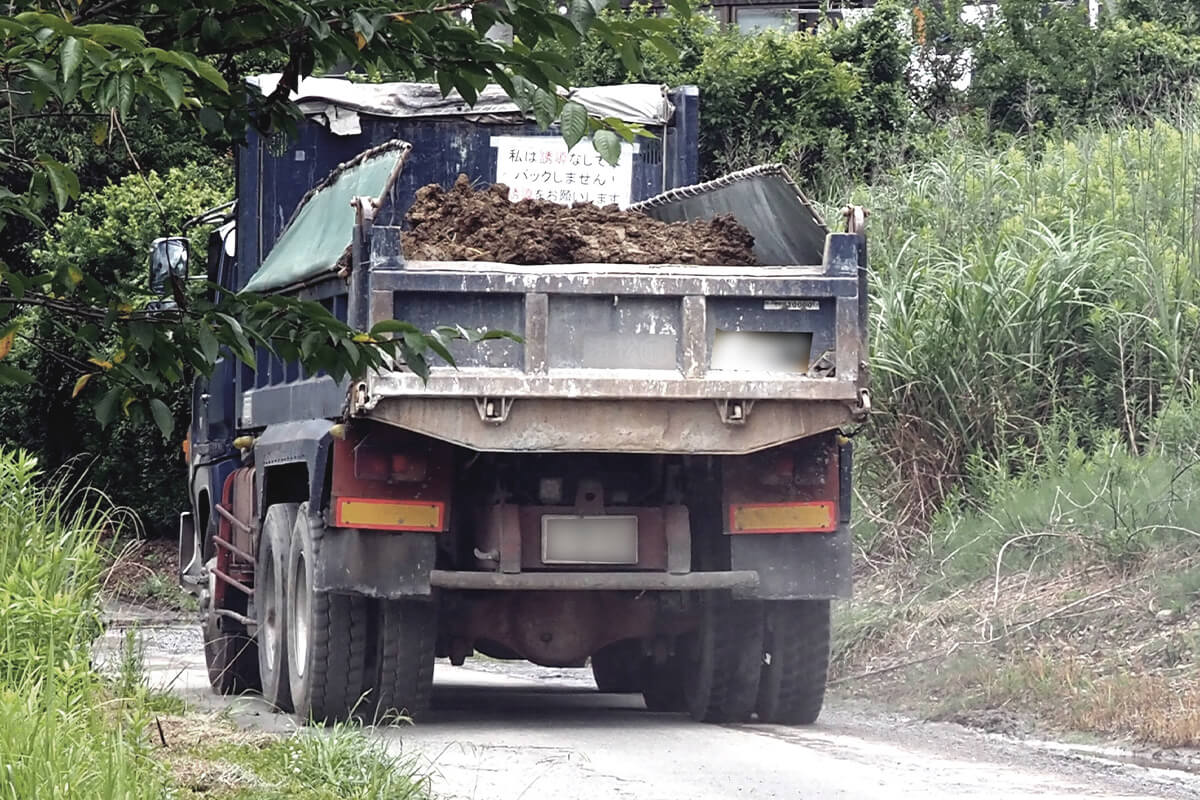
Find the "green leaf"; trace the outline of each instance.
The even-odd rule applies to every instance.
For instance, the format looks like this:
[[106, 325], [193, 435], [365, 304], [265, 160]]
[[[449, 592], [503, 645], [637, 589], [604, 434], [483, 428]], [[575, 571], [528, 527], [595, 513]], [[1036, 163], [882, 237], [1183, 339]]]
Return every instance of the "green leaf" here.
[[56, 91], [58, 84], [56, 72], [44, 63], [39, 61], [27, 61], [24, 66], [35, 79], [52, 91]]
[[690, 19], [693, 13], [691, 5], [687, 0], [667, 0], [669, 6], [675, 13], [675, 15], [681, 19]]
[[678, 62], [680, 58], [680, 52], [670, 41], [663, 37], [659, 36], [649, 37], [649, 43], [653, 46], [664, 56], [672, 62]]
[[400, 333], [419, 332], [419, 329], [415, 326], [408, 322], [399, 320], [384, 320], [377, 323], [371, 328], [369, 332], [371, 336], [375, 336], [392, 333]]
[[150, 401], [150, 408], [155, 422], [163, 435], [164, 439], [169, 439], [174, 429], [174, 417], [167, 405], [160, 398], [152, 398]]
[[0, 384], [28, 385], [34, 382], [34, 377], [24, 370], [5, 364], [0, 364]]
[[634, 39], [626, 39], [623, 44], [620, 50], [620, 56], [623, 66], [631, 73], [636, 74], [641, 71], [641, 65]]
[[591, 0], [571, 0], [568, 6], [567, 17], [580, 33], [586, 33], [591, 26], [596, 16], [596, 10]]
[[52, 157], [46, 155], [42, 155], [37, 158], [37, 162], [42, 166], [47, 177], [59, 209], [65, 208], [69, 201], [78, 197], [80, 190], [79, 180], [75, 173]]
[[192, 67], [196, 75], [202, 78], [223, 92], [227, 93], [229, 89], [228, 84], [224, 78], [216, 68], [208, 62], [202, 59], [194, 59]]
[[214, 363], [218, 357], [219, 353], [219, 344], [216, 338], [207, 324], [202, 323], [198, 330], [197, 336], [199, 345], [205, 361], [210, 364]]
[[176, 109], [180, 106], [185, 96], [185, 88], [182, 75], [177, 71], [173, 69], [166, 68], [161, 71], [158, 76], [164, 90], [170, 99]]
[[574, 147], [586, 134], [588, 126], [588, 114], [586, 108], [578, 102], [568, 101], [564, 105], [560, 115], [562, 133], [569, 149]]
[[429, 348], [450, 366], [456, 366], [455, 359], [439, 337], [435, 335], [426, 336], [426, 342]]
[[134, 76], [130, 73], [126, 72], [120, 74], [118, 84], [118, 93], [117, 100], [119, 113], [122, 118], [127, 117], [131, 108], [135, 95], [135, 81]]
[[544, 129], [549, 127], [553, 122], [558, 111], [558, 98], [546, 90], [538, 88], [534, 93], [532, 101], [534, 115], [538, 125]]
[[115, 417], [118, 409], [118, 401], [124, 393], [123, 387], [117, 386], [108, 390], [95, 405], [95, 414], [97, 419], [103, 427], [107, 427]]
[[592, 144], [597, 153], [608, 163], [614, 166], [618, 163], [621, 152], [621, 138], [614, 132], [610, 130], [598, 130], [592, 137]]
[[68, 37], [63, 42], [61, 50], [61, 58], [64, 81], [70, 81], [81, 63], [84, 55], [84, 47], [82, 41], [74, 37]]
[[154, 329], [152, 325], [146, 322], [136, 321], [132, 321], [129, 325], [130, 334], [132, 337], [142, 349], [149, 351], [153, 345], [154, 339]]
[[139, 28], [128, 25], [104, 24], [95, 24], [79, 27], [79, 31], [99, 43], [113, 45], [134, 52], [139, 52], [144, 48], [145, 42], [144, 34]]

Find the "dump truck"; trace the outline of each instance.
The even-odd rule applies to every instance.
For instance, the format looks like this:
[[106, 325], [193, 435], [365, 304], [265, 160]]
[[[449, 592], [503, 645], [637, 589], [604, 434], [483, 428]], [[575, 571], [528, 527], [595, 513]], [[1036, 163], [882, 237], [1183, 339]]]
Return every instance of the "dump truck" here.
[[[499, 90], [488, 89], [472, 106], [429, 85], [305, 79], [293, 97], [305, 116], [293, 136], [251, 134], [236, 152], [236, 201], [215, 214], [206, 267], [215, 291], [281, 293], [318, 304], [360, 331], [386, 320], [404, 320], [425, 331], [443, 323], [511, 332], [512, 336], [450, 346], [455, 364], [435, 364], [425, 377], [398, 363], [353, 381], [310, 372], [262, 348], [252, 369], [223, 352], [209, 376], [195, 381], [188, 444], [190, 505], [180, 518], [179, 559], [181, 584], [202, 599], [205, 658], [214, 692], [260, 691], [271, 704], [304, 720], [421, 718], [430, 707], [435, 659], [459, 665], [476, 654], [555, 667], [591, 667], [600, 691], [640, 693], [651, 710], [688, 712], [697, 720], [811, 724], [823, 706], [830, 642], [830, 601], [851, 591], [851, 427], [868, 413], [865, 238], [861, 228], [832, 233], [783, 168], [768, 164], [699, 183], [697, 138], [701, 99], [695, 87], [636, 85], [582, 88], [570, 94], [593, 115], [641, 127], [614, 167], [583, 143], [569, 149], [556, 127], [540, 129]], [[449, 186], [459, 177], [507, 186], [511, 197], [612, 205], [668, 222], [732, 215], [754, 236], [755, 266], [418, 260], [405, 257], [405, 214], [421, 186]], [[168, 236], [156, 242], [152, 265], [187, 272], [185, 243]], [[261, 76], [249, 88], [270, 93], [279, 77]]]

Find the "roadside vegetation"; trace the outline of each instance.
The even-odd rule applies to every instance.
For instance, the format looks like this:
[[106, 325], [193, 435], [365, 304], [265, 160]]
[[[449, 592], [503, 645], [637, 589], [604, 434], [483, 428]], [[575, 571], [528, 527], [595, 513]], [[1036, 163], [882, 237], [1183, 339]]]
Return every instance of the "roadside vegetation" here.
[[110, 560], [104, 544], [116, 529], [130, 522], [128, 513], [114, 508], [106, 498], [77, 485], [58, 481], [42, 472], [33, 457], [21, 451], [0, 448], [0, 765], [0, 797], [24, 800], [158, 800], [169, 798], [340, 800], [347, 798], [402, 800], [429, 797], [428, 785], [413, 765], [399, 759], [352, 727], [309, 728], [286, 737], [242, 734], [224, 719], [189, 711], [179, 699], [146, 687], [137, 632], [127, 631], [111, 666], [101, 674], [93, 669], [93, 644], [102, 631], [101, 588]]
[[[1200, 64], [1200, 22], [1177, 3], [1107, 2], [1093, 26], [1086, 5], [1003, 0], [989, 22], [965, 24], [956, 1], [912, 10], [882, 1], [871, 17], [852, 26], [827, 24], [815, 35], [728, 33], [699, 18], [678, 27], [673, 39], [682, 59], [647, 66], [651, 79], [699, 84], [702, 100], [702, 167], [709, 176], [764, 160], [784, 161], [836, 221], [839, 206], [851, 201], [870, 209], [872, 418], [856, 436], [857, 597], [840, 609], [834, 659], [838, 690], [891, 700], [920, 713], [1010, 731], [1037, 724], [1178, 745], [1199, 745], [1200, 532], [1200, 386], [1200, 121], [1193, 109]], [[611, 82], [632, 76], [597, 44], [581, 53], [580, 82]]]
[[[934, 5], [915, 18], [909, 6], [883, 0], [865, 21], [804, 34], [741, 35], [719, 30], [702, 15], [676, 21], [662, 51], [648, 51], [633, 68], [593, 35], [568, 48], [574, 86], [640, 80], [698, 84], [702, 95], [701, 168], [705, 178], [770, 159], [784, 162], [830, 213], [848, 200], [870, 208], [873, 417], [857, 436], [857, 599], [840, 609], [835, 657], [838, 686], [940, 716], [1011, 730], [1029, 716], [1050, 725], [1179, 745], [1200, 745], [1197, 654], [1200, 650], [1200, 385], [1200, 119], [1193, 110], [1200, 70], [1200, 19], [1186, 4], [1143, 0], [1104, 3], [1096, 26], [1086, 19], [1086, 6], [1001, 0], [997, 17], [983, 25], [964, 24], [956, 0]], [[87, 130], [38, 121], [38, 141], [82, 176], [82, 199], [41, 237], [14, 225], [3, 232], [30, 271], [62, 273], [76, 261], [133, 282], [149, 240], [165, 226], [134, 210], [155, 205], [167, 228], [226, 197], [227, 141], [146, 114], [127, 123], [140, 171], [120, 148], [94, 146]], [[95, 480], [119, 502], [133, 507], [150, 534], [169, 534], [184, 491], [177, 442], [164, 442], [151, 423], [121, 418], [106, 432], [73, 402], [76, 373], [66, 375], [55, 352], [90, 353], [67, 337], [48, 350], [18, 338], [5, 361], [37, 378], [28, 387], [0, 387], [4, 440], [33, 448], [51, 470], [88, 450]], [[63, 554], [70, 590], [13, 604], [28, 621], [4, 627], [3, 698], [13, 716], [63, 700], [80, 738], [120, 736], [130, 769], [150, 768], [143, 718], [128, 709], [122, 729], [93, 724], [106, 686], [78, 678], [79, 645], [92, 631], [100, 546], [71, 539]], [[55, 567], [0, 551], [5, 575], [51, 587]], [[11, 664], [53, 646], [55, 670], [30, 677]], [[180, 431], [188, 398], [184, 387], [164, 395]], [[110, 512], [93, 511], [74, 525], [111, 531]], [[151, 596], [166, 591], [148, 575], [129, 592]], [[29, 330], [53, 331], [37, 311], [24, 320]], [[46, 509], [55, 505], [24, 479], [17, 482]], [[26, 641], [46, 620], [52, 635]]]

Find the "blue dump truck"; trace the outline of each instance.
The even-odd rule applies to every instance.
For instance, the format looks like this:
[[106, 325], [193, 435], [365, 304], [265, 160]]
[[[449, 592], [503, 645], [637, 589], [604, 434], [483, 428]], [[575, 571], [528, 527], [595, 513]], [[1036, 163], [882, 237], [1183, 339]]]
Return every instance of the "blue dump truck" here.
[[[205, 656], [215, 692], [261, 691], [268, 701], [304, 720], [419, 718], [429, 707], [435, 658], [459, 664], [476, 654], [557, 667], [591, 667], [600, 691], [641, 693], [651, 710], [688, 711], [696, 720], [805, 724], [816, 719], [823, 704], [830, 643], [830, 600], [850, 593], [851, 444], [842, 431], [867, 414], [865, 240], [862, 231], [831, 232], [781, 168], [768, 164], [698, 184], [697, 131], [701, 100], [695, 88], [635, 85], [578, 89], [571, 95], [593, 114], [636, 124], [652, 134], [625, 146], [616, 167], [601, 160], [586, 142], [569, 151], [556, 128], [541, 130], [501, 93], [488, 90], [472, 108], [425, 85], [361, 83], [328, 77], [304, 81], [295, 97], [305, 115], [293, 137], [251, 135], [236, 153], [237, 200], [210, 237], [207, 277], [226, 291], [280, 292], [315, 302], [363, 331], [382, 320], [406, 320], [424, 330], [445, 323], [510, 331], [520, 336], [453, 346], [456, 365], [435, 366], [426, 380], [399, 364], [352, 383], [310, 373], [261, 350], [255, 370], [227, 357], [194, 386], [188, 453], [190, 510], [180, 515], [180, 580], [203, 600]], [[732, 215], [753, 234], [756, 266], [660, 264], [529, 264], [405, 259], [405, 215], [421, 186], [450, 185], [459, 177], [508, 186], [510, 197], [618, 206], [669, 222]], [[277, 78], [263, 75], [253, 86], [269, 93]]]

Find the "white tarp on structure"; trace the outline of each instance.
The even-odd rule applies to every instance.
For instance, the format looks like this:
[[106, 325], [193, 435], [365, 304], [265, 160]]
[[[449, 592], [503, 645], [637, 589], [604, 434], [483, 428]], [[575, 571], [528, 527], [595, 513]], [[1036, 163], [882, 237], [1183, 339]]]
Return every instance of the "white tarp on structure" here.
[[[326, 114], [332, 126], [340, 125], [345, 129], [334, 132], [356, 133], [357, 122], [353, 117], [358, 114], [396, 118], [457, 116], [482, 119], [493, 118], [519, 119], [523, 116], [518, 106], [497, 86], [487, 86], [473, 106], [469, 105], [455, 92], [444, 98], [437, 85], [410, 83], [360, 83], [341, 78], [310, 78], [302, 79], [298, 91], [290, 96], [306, 114]], [[592, 116], [617, 118], [627, 123], [662, 126], [671, 120], [674, 110], [666, 95], [666, 87], [658, 84], [627, 84], [614, 86], [586, 87], [572, 90], [567, 97], [584, 105]], [[276, 73], [252, 77], [248, 81], [266, 95], [277, 88], [280, 75]]]

